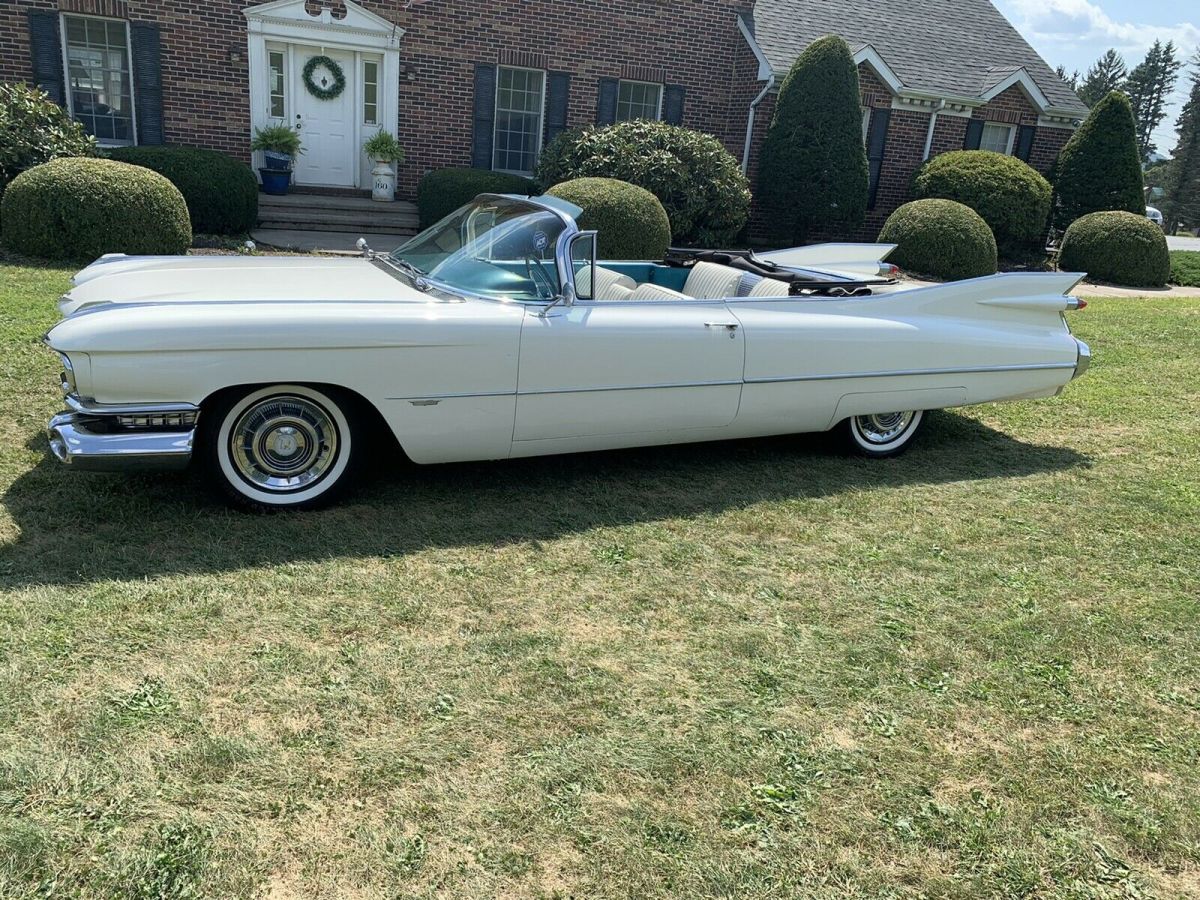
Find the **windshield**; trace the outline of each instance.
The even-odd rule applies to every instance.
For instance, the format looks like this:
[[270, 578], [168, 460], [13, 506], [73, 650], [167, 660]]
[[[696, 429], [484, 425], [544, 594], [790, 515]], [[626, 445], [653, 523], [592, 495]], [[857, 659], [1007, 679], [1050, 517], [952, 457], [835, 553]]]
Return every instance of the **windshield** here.
[[555, 258], [557, 242], [566, 225], [558, 215], [533, 204], [512, 198], [491, 197], [478, 199], [456, 211], [404, 244], [391, 254], [392, 259], [410, 264], [430, 278], [473, 293], [499, 298], [533, 302], [552, 300], [559, 295], [561, 288]]

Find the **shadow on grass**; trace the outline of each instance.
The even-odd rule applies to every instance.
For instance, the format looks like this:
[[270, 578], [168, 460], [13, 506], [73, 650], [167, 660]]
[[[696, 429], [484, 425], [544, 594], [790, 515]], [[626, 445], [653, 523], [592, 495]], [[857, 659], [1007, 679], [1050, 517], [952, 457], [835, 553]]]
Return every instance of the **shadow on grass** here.
[[[956, 413], [937, 413], [907, 456], [882, 462], [847, 458], [830, 452], [824, 436], [804, 436], [667, 447], [498, 462], [419, 467], [407, 464], [391, 474], [376, 474], [334, 508], [318, 512], [251, 515], [232, 511], [210, 498], [195, 476], [115, 476], [72, 472], [48, 457], [16, 481], [2, 499], [21, 530], [15, 544], [0, 550], [0, 587], [141, 578], [175, 574], [222, 572], [263, 565], [349, 556], [398, 556], [429, 548], [493, 547], [518, 542], [549, 540], [595, 528], [715, 514], [761, 502], [822, 497], [858, 490], [1023, 476], [1087, 466], [1087, 458], [1071, 449], [1027, 444]], [[29, 446], [46, 449], [40, 437]]]

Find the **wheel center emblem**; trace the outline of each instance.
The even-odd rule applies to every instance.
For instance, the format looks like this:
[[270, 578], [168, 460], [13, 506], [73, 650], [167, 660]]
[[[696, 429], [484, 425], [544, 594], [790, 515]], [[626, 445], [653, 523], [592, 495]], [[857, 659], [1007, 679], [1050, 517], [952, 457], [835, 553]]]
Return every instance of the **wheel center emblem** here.
[[275, 436], [273, 442], [273, 451], [278, 455], [284, 457], [293, 455], [298, 450], [298, 443], [294, 428], [283, 428], [278, 431]]

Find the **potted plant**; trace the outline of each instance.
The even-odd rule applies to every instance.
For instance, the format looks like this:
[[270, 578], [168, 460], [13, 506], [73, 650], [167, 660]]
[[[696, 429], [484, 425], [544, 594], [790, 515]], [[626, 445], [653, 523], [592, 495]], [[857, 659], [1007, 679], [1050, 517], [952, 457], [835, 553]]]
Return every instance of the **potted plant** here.
[[395, 136], [381, 129], [364, 143], [364, 151], [375, 164], [372, 174], [373, 185], [372, 194], [373, 199], [382, 202], [393, 202], [395, 197], [396, 171], [392, 167], [392, 163], [401, 164], [405, 158], [405, 151]]
[[279, 124], [256, 129], [250, 148], [254, 151], [263, 151], [265, 166], [259, 170], [265, 194], [286, 195], [290, 183], [292, 166], [296, 156], [303, 152], [300, 137], [297, 131], [283, 124]]

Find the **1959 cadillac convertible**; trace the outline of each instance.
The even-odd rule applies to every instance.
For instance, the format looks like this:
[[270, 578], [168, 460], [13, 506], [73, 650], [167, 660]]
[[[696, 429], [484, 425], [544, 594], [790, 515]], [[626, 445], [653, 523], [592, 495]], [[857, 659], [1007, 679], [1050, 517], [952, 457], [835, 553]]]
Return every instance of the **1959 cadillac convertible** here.
[[1051, 273], [1009, 274], [907, 290], [884, 261], [892, 246], [834, 244], [763, 254], [674, 250], [664, 262], [596, 261], [597, 234], [578, 229], [579, 209], [557, 199], [483, 195], [386, 256], [365, 250], [362, 258], [104, 257], [77, 274], [46, 343], [61, 357], [67, 410], [49, 422], [49, 445], [59, 460], [81, 469], [176, 468], [197, 458], [235, 503], [258, 508], [307, 508], [328, 502], [347, 484], [366, 449], [390, 433], [417, 464], [491, 459], [839, 429], [849, 447], [872, 458], [895, 455], [911, 444], [927, 410], [993, 401], [1053, 396], [1089, 365], [1089, 348], [1071, 336], [1062, 312], [1084, 305], [1067, 294], [1081, 276]]

